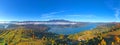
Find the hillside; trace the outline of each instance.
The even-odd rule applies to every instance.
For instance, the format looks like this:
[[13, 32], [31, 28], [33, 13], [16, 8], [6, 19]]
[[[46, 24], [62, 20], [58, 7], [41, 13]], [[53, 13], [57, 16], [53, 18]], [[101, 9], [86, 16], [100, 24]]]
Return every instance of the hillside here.
[[119, 39], [120, 34], [119, 31], [120, 33], [120, 24], [118, 23], [112, 24], [106, 23], [108, 24], [102, 24], [95, 28], [91, 30], [88, 30], [74, 34], [65, 35], [61, 34], [51, 33], [52, 32], [47, 32], [47, 29], [50, 29], [45, 25], [12, 25], [9, 27], [17, 27], [15, 28], [1, 29], [0, 32], [0, 45], [114, 45], [112, 44], [117, 45], [119, 45], [120, 44], [119, 40], [120, 42], [120, 37]]

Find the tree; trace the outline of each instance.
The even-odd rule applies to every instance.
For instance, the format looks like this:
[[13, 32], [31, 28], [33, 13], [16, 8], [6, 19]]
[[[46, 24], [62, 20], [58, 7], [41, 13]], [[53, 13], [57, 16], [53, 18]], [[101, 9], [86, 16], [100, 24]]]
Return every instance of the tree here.
[[53, 45], [55, 44], [55, 40], [51, 40], [52, 44]]
[[32, 38], [35, 39], [35, 35], [36, 34], [32, 33]]
[[113, 41], [111, 45], [115, 45]]
[[118, 36], [114, 36], [114, 38], [115, 42], [119, 43], [120, 41], [119, 37]]
[[100, 44], [101, 43], [97, 44], [100, 45]]
[[61, 34], [60, 36], [59, 34], [59, 39], [63, 39], [64, 37], [65, 36]]
[[101, 45], [106, 45], [106, 41], [104, 39], [101, 41]]

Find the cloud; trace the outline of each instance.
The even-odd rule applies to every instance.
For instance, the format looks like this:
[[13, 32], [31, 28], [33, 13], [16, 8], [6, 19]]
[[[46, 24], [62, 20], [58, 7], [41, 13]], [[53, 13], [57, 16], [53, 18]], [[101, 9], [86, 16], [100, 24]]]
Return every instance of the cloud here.
[[[74, 20], [75, 21], [75, 20], [82, 20], [82, 19], [92, 20], [98, 16], [92, 14], [71, 14], [71, 13], [70, 14], [62, 14], [62, 13], [64, 13], [64, 11], [59, 11], [59, 12], [50, 12], [51, 13], [41, 14], [40, 16], [42, 17], [40, 17], [41, 20], [52, 20], [52, 19], [65, 19], [65, 20]], [[61, 14], [61, 15], [60, 15]]]
[[115, 9], [115, 14], [114, 14], [116, 19], [119, 20], [120, 10], [120, 9], [115, 8], [117, 9]]
[[96, 19], [98, 17], [96, 15], [90, 14], [70, 14], [72, 15], [68, 15], [64, 16], [65, 19], [75, 21], [84, 21], [82, 22], [87, 21], [92, 21]]
[[114, 10], [115, 14], [114, 13], [115, 19], [115, 20], [119, 20], [120, 12], [120, 2], [119, 4], [120, 1], [118, 0], [106, 0], [105, 2], [106, 6], [112, 10]]
[[77, 15], [70, 15], [67, 17], [77, 17], [88, 18], [92, 18], [97, 17], [95, 15], [87, 14], [83, 14], [85, 15], [81, 14], [83, 15], [79, 14]]
[[40, 18], [51, 18], [55, 17], [58, 13], [61, 13], [65, 11], [60, 11], [58, 12], [52, 12], [44, 14], [43, 15], [42, 13]]
[[44, 14], [41, 15], [52, 15], [64, 12], [65, 11], [61, 11], [57, 12], [52, 12]]

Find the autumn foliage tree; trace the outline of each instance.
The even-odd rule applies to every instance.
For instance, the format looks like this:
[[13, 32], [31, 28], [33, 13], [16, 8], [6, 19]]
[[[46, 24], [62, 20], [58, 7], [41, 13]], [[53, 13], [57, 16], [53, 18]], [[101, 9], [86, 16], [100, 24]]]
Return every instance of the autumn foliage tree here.
[[111, 44], [111, 45], [115, 45], [113, 41]]
[[120, 38], [116, 35], [115, 37], [114, 35], [114, 41], [118, 43], [120, 42]]
[[65, 36], [61, 34], [60, 36], [59, 34], [59, 39], [63, 39], [64, 37]]
[[106, 45], [106, 41], [103, 39], [99, 45]]

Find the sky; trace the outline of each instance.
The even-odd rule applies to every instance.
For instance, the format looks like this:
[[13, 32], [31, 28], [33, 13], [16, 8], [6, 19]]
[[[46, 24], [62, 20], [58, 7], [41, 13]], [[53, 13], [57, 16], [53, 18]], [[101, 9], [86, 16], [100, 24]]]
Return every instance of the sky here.
[[57, 20], [61, 20], [61, 19], [73, 21], [88, 22], [120, 22], [120, 0], [0, 0], [0, 21], [40, 21], [55, 20], [53, 19]]

